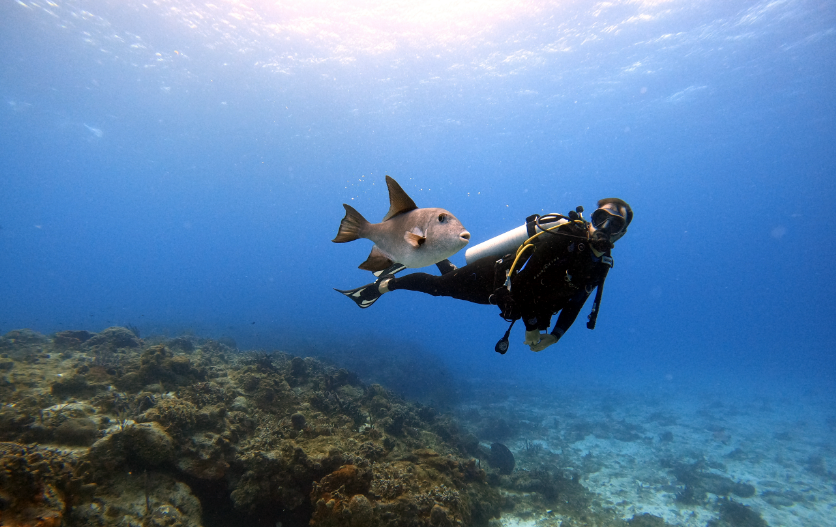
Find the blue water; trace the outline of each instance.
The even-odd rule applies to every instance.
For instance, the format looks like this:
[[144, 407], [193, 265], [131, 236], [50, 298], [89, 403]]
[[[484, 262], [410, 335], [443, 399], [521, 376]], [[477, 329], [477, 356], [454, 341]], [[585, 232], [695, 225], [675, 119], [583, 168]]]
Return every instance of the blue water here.
[[[836, 194], [836, 6], [825, 0], [586, 2], [340, 2], [218, 3], [1, 0], [0, 22], [0, 333], [23, 326], [42, 332], [133, 324], [145, 335], [191, 333], [235, 338], [241, 348], [283, 349], [294, 353], [415, 354], [416, 362], [448, 371], [445, 382], [522, 383], [535, 379], [561, 384], [626, 386], [648, 391], [687, 389], [750, 393], [836, 392], [833, 205]], [[492, 351], [507, 326], [494, 308], [400, 291], [361, 311], [332, 289], [367, 284], [370, 274], [355, 267], [366, 258], [372, 243], [332, 244], [346, 202], [374, 220], [389, 210], [384, 175], [393, 176], [419, 205], [449, 208], [478, 243], [521, 224], [531, 213], [562, 212], [615, 195], [631, 203], [636, 218], [616, 249], [596, 330], [583, 327], [590, 304], [558, 345], [536, 355], [522, 345], [522, 327], [515, 328], [507, 356]], [[451, 260], [463, 266], [463, 251]]]

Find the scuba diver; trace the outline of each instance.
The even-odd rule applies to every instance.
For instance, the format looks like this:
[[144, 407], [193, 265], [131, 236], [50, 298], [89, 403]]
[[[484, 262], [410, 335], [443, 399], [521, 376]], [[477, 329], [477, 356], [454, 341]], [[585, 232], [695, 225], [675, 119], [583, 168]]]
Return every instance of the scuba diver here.
[[[417, 291], [436, 296], [446, 296], [475, 303], [499, 306], [502, 318], [511, 323], [503, 338], [496, 344], [495, 351], [504, 354], [508, 348], [508, 337], [515, 321], [522, 319], [525, 325], [525, 343], [533, 351], [540, 351], [557, 342], [573, 323], [590, 294], [597, 288], [596, 297], [587, 324], [588, 329], [594, 329], [606, 276], [613, 263], [610, 250], [625, 233], [633, 217], [633, 211], [627, 203], [617, 198], [607, 198], [599, 201], [588, 223], [583, 217], [583, 208], [579, 207], [565, 216], [558, 214], [534, 215], [526, 219], [525, 225], [469, 249], [466, 253], [467, 266], [456, 268], [448, 259], [437, 263], [441, 277], [419, 272], [397, 277], [393, 274], [404, 268], [395, 266], [382, 271], [375, 282], [355, 289], [339, 292], [350, 298], [361, 308], [367, 308], [385, 293], [397, 290]], [[552, 316], [560, 312], [553, 330], [548, 334]]]

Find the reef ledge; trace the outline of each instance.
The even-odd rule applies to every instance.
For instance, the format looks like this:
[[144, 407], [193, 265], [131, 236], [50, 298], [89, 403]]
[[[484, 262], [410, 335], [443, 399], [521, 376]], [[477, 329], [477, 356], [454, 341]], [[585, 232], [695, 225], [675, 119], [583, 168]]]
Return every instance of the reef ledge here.
[[0, 523], [6, 527], [31, 526], [268, 526], [479, 526], [499, 516], [505, 499], [477, 460], [478, 441], [431, 408], [406, 401], [379, 385], [364, 385], [354, 373], [318, 361], [281, 352], [242, 353], [220, 341], [191, 337], [141, 339], [131, 328], [112, 327], [99, 332], [65, 331], [48, 337], [28, 330], [11, 331], [0, 339]]

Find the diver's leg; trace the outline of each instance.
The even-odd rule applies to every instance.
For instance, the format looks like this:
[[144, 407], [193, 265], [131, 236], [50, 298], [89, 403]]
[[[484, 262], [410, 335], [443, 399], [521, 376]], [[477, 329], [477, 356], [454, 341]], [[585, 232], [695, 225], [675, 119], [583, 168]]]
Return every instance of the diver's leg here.
[[495, 266], [493, 260], [487, 259], [487, 261], [478, 261], [466, 266], [448, 272], [440, 277], [424, 273], [413, 273], [397, 278], [393, 278], [381, 284], [381, 292], [391, 291], [400, 289], [421, 292], [435, 296], [445, 296], [480, 304], [489, 304], [489, 297], [494, 291]]
[[405, 265], [399, 263], [395, 263], [387, 268], [383, 270], [372, 273], [377, 277], [378, 277], [377, 282], [392, 277], [388, 275], [393, 275], [407, 268]]

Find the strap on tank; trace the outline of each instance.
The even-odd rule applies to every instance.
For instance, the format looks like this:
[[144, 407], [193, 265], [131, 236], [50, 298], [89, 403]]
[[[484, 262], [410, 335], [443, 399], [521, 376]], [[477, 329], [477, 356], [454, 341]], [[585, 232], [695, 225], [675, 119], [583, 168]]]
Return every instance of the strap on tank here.
[[539, 217], [539, 214], [534, 214], [526, 218], [526, 223], [527, 233], [529, 238], [533, 236], [536, 232], [536, 221]]

